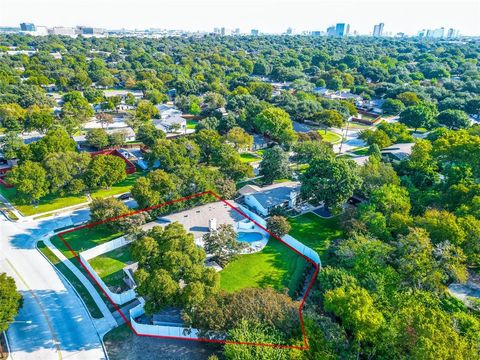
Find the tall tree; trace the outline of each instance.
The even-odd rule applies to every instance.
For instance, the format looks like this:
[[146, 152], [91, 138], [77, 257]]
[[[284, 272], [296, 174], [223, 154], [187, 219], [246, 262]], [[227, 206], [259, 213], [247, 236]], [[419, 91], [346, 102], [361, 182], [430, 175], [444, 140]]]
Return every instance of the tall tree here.
[[325, 206], [334, 211], [338, 211], [353, 194], [354, 190], [359, 188], [361, 184], [361, 180], [358, 174], [355, 163], [350, 160], [330, 158], [314, 158], [309, 167], [301, 177], [302, 186], [301, 193], [303, 198], [317, 204], [323, 202]]
[[260, 172], [259, 174], [263, 177], [262, 181], [268, 184], [273, 182], [274, 180], [288, 178], [290, 174], [289, 164], [288, 153], [283, 150], [280, 146], [275, 146], [271, 148], [264, 151], [262, 162], [260, 164]]

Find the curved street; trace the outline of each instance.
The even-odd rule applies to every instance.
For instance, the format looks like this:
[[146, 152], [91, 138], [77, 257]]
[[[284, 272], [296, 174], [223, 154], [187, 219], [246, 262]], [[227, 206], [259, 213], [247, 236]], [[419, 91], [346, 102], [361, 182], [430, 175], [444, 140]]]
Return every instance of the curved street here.
[[35, 244], [41, 237], [58, 228], [87, 220], [89, 212], [88, 208], [37, 220], [23, 218], [18, 222], [14, 223], [8, 220], [0, 212], [0, 271], [14, 278], [24, 300], [23, 306], [18, 315], [7, 331], [7, 335], [11, 356], [13, 360], [64, 359], [107, 359], [101, 338], [90, 316], [74, 290], [36, 248]]

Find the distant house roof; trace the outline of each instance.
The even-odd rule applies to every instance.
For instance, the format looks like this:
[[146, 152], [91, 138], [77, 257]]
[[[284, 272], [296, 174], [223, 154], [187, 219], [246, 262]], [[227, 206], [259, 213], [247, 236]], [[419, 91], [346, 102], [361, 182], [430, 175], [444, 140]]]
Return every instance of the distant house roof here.
[[359, 156], [351, 158], [357, 165], [361, 166], [368, 162], [369, 158], [369, 156], [367, 155], [365, 156]]
[[246, 196], [250, 195], [254, 196], [257, 201], [266, 209], [282, 204], [287, 201], [289, 201], [292, 192], [298, 192], [300, 189], [300, 182], [286, 182], [284, 183], [272, 184], [272, 185], [260, 188], [260, 187], [253, 185], [247, 185], [240, 189], [239, 193]]
[[388, 154], [399, 160], [402, 160], [411, 155], [413, 146], [416, 144], [414, 143], [398, 143], [400, 144], [395, 144], [381, 150], [382, 155], [383, 154]]
[[157, 128], [163, 130], [169, 130], [170, 127], [175, 124], [184, 125], [186, 125], [186, 119], [178, 115], [174, 115], [165, 118], [152, 120], [152, 124]]

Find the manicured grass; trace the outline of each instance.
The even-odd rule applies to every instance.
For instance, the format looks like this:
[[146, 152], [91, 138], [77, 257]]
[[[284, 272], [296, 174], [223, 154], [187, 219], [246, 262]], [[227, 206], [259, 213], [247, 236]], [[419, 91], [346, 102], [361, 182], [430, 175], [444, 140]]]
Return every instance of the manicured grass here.
[[103, 315], [88, 291], [83, 285], [79, 279], [69, 270], [67, 266], [60, 261], [55, 255], [44, 243], [41, 241], [36, 244], [38, 248], [49, 260], [67, 279], [70, 283], [76, 290], [82, 298], [86, 306], [92, 317], [97, 318], [102, 318]]
[[322, 137], [323, 140], [327, 142], [334, 143], [340, 142], [341, 140], [341, 136], [338, 134], [329, 130], [328, 129], [325, 133], [325, 130], [318, 130], [318, 132]]
[[242, 162], [247, 163], [255, 162], [263, 160], [262, 159], [262, 158], [253, 154], [249, 153], [241, 153], [240, 156]]
[[187, 120], [187, 129], [192, 129], [194, 130], [198, 124], [198, 121], [192, 120]]
[[[276, 289], [288, 288], [290, 293], [297, 288], [300, 275], [297, 269], [304, 267], [306, 261], [286, 246], [273, 238], [271, 238], [267, 246], [261, 251], [257, 253], [241, 255], [229, 264], [220, 272], [222, 289], [229, 292], [233, 292], [248, 287], [272, 287]], [[290, 233], [294, 238], [318, 252], [321, 258], [331, 241], [342, 236], [342, 232], [339, 227], [339, 222], [338, 218], [324, 219], [312, 213], [308, 213], [288, 220], [293, 227]]]
[[265, 248], [258, 253], [241, 255], [231, 262], [220, 272], [221, 284], [221, 288], [228, 292], [233, 292], [238, 291], [244, 288], [260, 288], [271, 287], [280, 290], [287, 288], [290, 290], [295, 290], [297, 284], [290, 284], [290, 280], [297, 266], [305, 260], [276, 239], [271, 238]]
[[369, 148], [367, 147], [362, 147], [364, 148], [360, 148], [352, 152], [353, 154], [362, 156], [367, 155], [368, 155]]
[[308, 213], [292, 218], [288, 218], [292, 228], [290, 235], [317, 252], [321, 258], [323, 254], [328, 247], [331, 241], [342, 236], [342, 231], [340, 228], [338, 217], [326, 219], [320, 217], [312, 213]]
[[119, 248], [91, 259], [89, 262], [95, 271], [109, 287], [125, 289], [126, 285], [124, 281], [125, 274], [123, 268], [127, 265], [133, 262], [131, 250], [131, 245], [126, 245]]
[[[91, 228], [85, 228], [64, 234], [63, 237], [75, 252], [80, 252], [91, 248], [114, 239], [120, 237], [123, 233], [118, 233], [111, 230], [104, 225], [99, 225]], [[52, 244], [56, 247], [69, 259], [73, 257], [72, 253], [64, 243], [58, 236], [51, 237]], [[76, 264], [79, 262], [75, 261], [73, 262]]]
[[129, 192], [132, 187], [137, 179], [146, 175], [148, 172], [144, 171], [140, 172], [138, 171], [128, 175], [126, 179], [114, 185], [108, 189], [102, 189], [92, 192], [91, 195], [92, 198], [102, 198], [109, 197]]
[[28, 216], [56, 210], [69, 206], [80, 204], [87, 201], [87, 197], [83, 195], [59, 197], [51, 194], [46, 196], [39, 201], [37, 205], [29, 204], [23, 204], [20, 202], [15, 188], [7, 188], [1, 185], [0, 186], [0, 192], [10, 203], [14, 205], [17, 210], [21, 212], [24, 216]]
[[1, 200], [0, 203], [0, 212], [2, 212], [10, 219], [17, 222], [18, 218]]

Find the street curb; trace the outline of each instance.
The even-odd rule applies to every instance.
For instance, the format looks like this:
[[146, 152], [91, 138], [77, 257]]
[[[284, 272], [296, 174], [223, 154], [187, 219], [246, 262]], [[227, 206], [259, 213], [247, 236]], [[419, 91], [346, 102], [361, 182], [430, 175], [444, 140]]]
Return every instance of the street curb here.
[[75, 288], [69, 281], [46, 256], [37, 246], [38, 241], [42, 241], [44, 240], [39, 240], [35, 243], [35, 247], [38, 252], [43, 256], [54, 269], [55, 272], [60, 275], [61, 278], [68, 283], [73, 290], [76, 296], [81, 302], [84, 308], [96, 331], [101, 343], [102, 347], [103, 350], [106, 357], [106, 360], [110, 360], [103, 340], [103, 336], [101, 336], [95, 324], [95, 320], [90, 313], [85, 303]]

